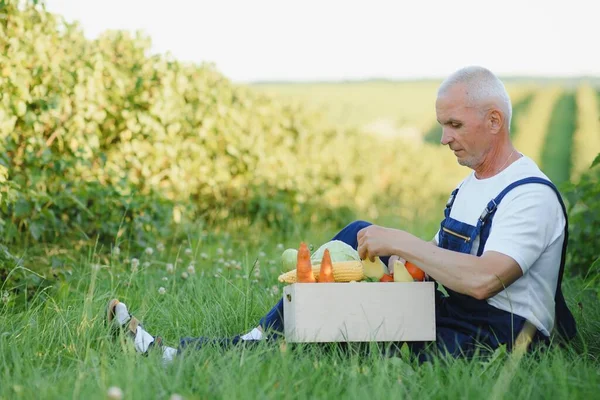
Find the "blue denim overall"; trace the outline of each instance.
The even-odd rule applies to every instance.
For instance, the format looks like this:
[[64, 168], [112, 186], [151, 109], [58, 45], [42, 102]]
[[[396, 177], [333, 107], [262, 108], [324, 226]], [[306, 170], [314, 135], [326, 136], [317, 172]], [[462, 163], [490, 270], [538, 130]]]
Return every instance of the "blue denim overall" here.
[[[436, 289], [436, 346], [438, 350], [446, 351], [453, 356], [470, 356], [478, 349], [487, 348], [493, 350], [505, 342], [510, 350], [526, 319], [489, 305], [485, 300], [481, 300], [446, 289], [450, 296], [444, 296]], [[463, 253], [470, 253], [474, 239], [480, 234], [480, 242], [477, 255], [481, 255], [490, 232], [491, 224], [497, 207], [505, 195], [516, 186], [529, 183], [537, 183], [549, 185], [558, 196], [566, 218], [566, 210], [558, 191], [551, 182], [533, 177], [514, 182], [503, 190], [497, 197], [490, 201], [475, 226], [463, 223], [450, 217], [450, 213], [458, 188], [453, 191], [444, 211], [445, 217], [441, 224], [439, 240], [439, 247]], [[570, 339], [576, 334], [575, 322], [564, 300], [561, 289], [561, 284], [564, 267], [566, 245], [568, 237], [565, 236], [556, 295], [556, 320], [559, 333]], [[284, 331], [283, 300], [280, 300], [259, 323], [265, 332], [270, 332], [268, 339], [277, 339]], [[340, 240], [354, 248], [358, 247], [357, 237], [358, 231], [372, 224], [365, 221], [354, 221], [341, 230], [330, 240]], [[225, 347], [242, 343], [239, 336], [225, 339], [193, 338], [181, 338], [180, 349], [193, 344], [197, 349], [206, 343], [215, 343]], [[424, 352], [427, 342], [409, 342], [412, 352], [418, 354], [420, 360], [426, 360], [429, 356]], [[544, 336], [538, 331], [534, 340], [545, 340]], [[381, 257], [386, 266], [390, 257]], [[568, 226], [564, 226], [566, 234]]]
[[[479, 300], [446, 288], [448, 296], [443, 298], [440, 292], [436, 292], [436, 320], [438, 349], [447, 351], [454, 356], [463, 355], [471, 355], [475, 350], [484, 348], [493, 349], [504, 343], [511, 350], [514, 341], [523, 327], [525, 321], [523, 317], [504, 311], [490, 305], [484, 300]], [[476, 255], [481, 256], [490, 233], [493, 218], [499, 204], [508, 192], [518, 186], [531, 183], [544, 184], [552, 188], [559, 200], [566, 220], [567, 216], [566, 209], [559, 192], [551, 182], [537, 177], [530, 177], [512, 183], [486, 205], [475, 226], [463, 223], [450, 217], [450, 213], [459, 188], [453, 191], [444, 210], [445, 217], [440, 226], [439, 242], [438, 246], [450, 250], [470, 254], [475, 240], [478, 235], [480, 240]], [[562, 276], [564, 271], [565, 255], [568, 238], [568, 222], [565, 226], [565, 240], [563, 246], [557, 287], [555, 297], [556, 324], [558, 332], [569, 340], [576, 334], [575, 321], [566, 304], [561, 289]], [[534, 338], [535, 341], [547, 341], [545, 337], [539, 330]]]

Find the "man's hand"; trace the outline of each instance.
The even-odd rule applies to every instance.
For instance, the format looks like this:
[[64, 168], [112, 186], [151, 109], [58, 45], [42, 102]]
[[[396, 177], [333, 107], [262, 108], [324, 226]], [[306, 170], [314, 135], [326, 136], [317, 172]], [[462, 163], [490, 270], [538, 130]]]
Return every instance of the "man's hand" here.
[[393, 254], [394, 244], [397, 238], [398, 230], [375, 225], [371, 225], [360, 230], [357, 235], [358, 246], [357, 248], [360, 259], [363, 260], [368, 257], [370, 261], [374, 261], [376, 256], [385, 256]]
[[[466, 294], [480, 300], [487, 299], [507, 287], [522, 275], [522, 271], [516, 261], [503, 254], [487, 250], [481, 257], [440, 248], [433, 243], [424, 241], [404, 231], [374, 225], [370, 225], [357, 233], [358, 247], [358, 253], [361, 260], [368, 258], [373, 261], [376, 256], [396, 255], [410, 261], [442, 285], [460, 293]], [[389, 264], [394, 264], [391, 256]]]

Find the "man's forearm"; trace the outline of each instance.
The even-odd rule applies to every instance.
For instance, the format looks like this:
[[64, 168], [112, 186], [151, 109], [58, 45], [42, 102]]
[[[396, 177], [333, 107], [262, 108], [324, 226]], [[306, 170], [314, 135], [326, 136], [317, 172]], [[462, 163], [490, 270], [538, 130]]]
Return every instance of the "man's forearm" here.
[[[476, 298], [486, 298], [503, 288], [502, 278], [495, 275], [493, 265], [486, 265], [480, 257], [448, 250], [436, 246], [434, 241], [428, 242], [420, 239], [404, 231], [397, 231], [397, 248], [393, 249], [393, 253], [415, 264], [431, 277], [443, 285], [457, 292], [469, 295]], [[505, 277], [507, 281], [510, 277]]]

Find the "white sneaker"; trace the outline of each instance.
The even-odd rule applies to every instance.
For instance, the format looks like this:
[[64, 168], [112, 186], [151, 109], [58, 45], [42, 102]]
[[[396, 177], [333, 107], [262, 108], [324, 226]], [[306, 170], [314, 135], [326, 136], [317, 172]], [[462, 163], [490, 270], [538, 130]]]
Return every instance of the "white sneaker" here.
[[126, 305], [117, 299], [113, 299], [107, 304], [106, 320], [106, 324], [110, 326], [117, 334], [125, 330], [130, 338], [133, 339], [134, 346], [137, 351], [143, 354], [147, 354], [148, 349], [152, 346], [162, 346], [162, 337], [154, 337], [144, 330], [139, 320], [129, 313]]
[[126, 330], [128, 336], [132, 339], [135, 350], [143, 355], [147, 355], [149, 350], [153, 347], [159, 347], [162, 351], [163, 364], [166, 365], [172, 361], [177, 354], [177, 349], [163, 345], [163, 339], [159, 336], [155, 337], [148, 333], [142, 326], [138, 319], [131, 315], [128, 310], [126, 305], [117, 299], [113, 299], [107, 304], [106, 319], [106, 324], [110, 326], [116, 334]]
[[107, 305], [106, 310], [106, 317], [105, 321], [106, 325], [112, 328], [113, 332], [117, 333], [122, 329], [127, 328], [130, 335], [134, 338], [137, 332], [137, 328], [140, 324], [138, 320], [129, 313], [125, 304], [120, 302], [118, 299], [111, 299]]

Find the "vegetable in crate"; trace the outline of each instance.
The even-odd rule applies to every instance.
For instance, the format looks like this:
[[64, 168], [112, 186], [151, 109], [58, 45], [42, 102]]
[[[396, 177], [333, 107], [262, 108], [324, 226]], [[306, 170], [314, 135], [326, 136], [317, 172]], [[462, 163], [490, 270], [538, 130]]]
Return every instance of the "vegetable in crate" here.
[[335, 282], [333, 274], [333, 269], [332, 262], [330, 256], [329, 250], [327, 248], [324, 252], [321, 264], [319, 275], [318, 282], [323, 283], [331, 283]]
[[[377, 256], [374, 262], [367, 260], [360, 260], [357, 251], [345, 243], [337, 240], [324, 243], [312, 256], [306, 244], [302, 243], [299, 251], [295, 249], [286, 249], [282, 255], [282, 266], [290, 271], [280, 274], [278, 281], [290, 284], [300, 282], [324, 282], [320, 278], [322, 271], [327, 270], [327, 265], [323, 266], [326, 252], [328, 253], [334, 282], [342, 282], [361, 281], [367, 279], [383, 282], [411, 282], [424, 280], [424, 272], [410, 262], [405, 265], [401, 261], [396, 261], [394, 274], [389, 274], [387, 268]], [[298, 268], [300, 260], [302, 260], [302, 268]], [[329, 281], [328, 275], [324, 281]]]
[[403, 282], [424, 281], [425, 274], [422, 270], [417, 267], [413, 263], [407, 262], [405, 264], [398, 260], [396, 260], [394, 264], [394, 272], [393, 276], [395, 282]]
[[394, 271], [393, 278], [394, 282], [413, 282], [414, 280], [410, 273], [407, 270], [405, 266], [401, 261], [397, 260], [396, 260], [394, 264]]
[[310, 257], [310, 253], [308, 247], [306, 243], [302, 242], [299, 249], [297, 257], [297, 283], [315, 283], [316, 281], [315, 277], [313, 273], [312, 268]]
[[329, 250], [330, 256], [332, 262], [349, 261], [360, 261], [360, 259], [357, 251], [353, 248], [344, 242], [337, 240], [333, 240], [325, 243], [316, 250], [311, 257], [312, 264], [317, 264], [321, 262], [323, 256], [326, 249]]
[[375, 260], [372, 262], [367, 258], [361, 261], [363, 265], [365, 277], [372, 278], [376, 280], [380, 280], [385, 275], [389, 273], [384, 263], [380, 259], [379, 257], [375, 257]]
[[[333, 240], [325, 243], [310, 256], [311, 262], [314, 266], [316, 264], [320, 265], [325, 250], [329, 250], [330, 256], [332, 262], [351, 261], [360, 261], [357, 251], [347, 244], [338, 240]], [[296, 268], [298, 250], [293, 248], [287, 248], [282, 254], [282, 268], [287, 271]]]
[[282, 264], [283, 270], [288, 270], [295, 269], [297, 264], [298, 252], [298, 250], [291, 248], [285, 250], [282, 254]]
[[[360, 281], [365, 278], [362, 263], [359, 261], [345, 261], [343, 262], [332, 262], [332, 271], [335, 282], [343, 282]], [[278, 278], [279, 282], [291, 284], [298, 282], [297, 271], [298, 270], [294, 269], [280, 275]], [[319, 281], [320, 277], [321, 264], [312, 264], [312, 272], [316, 280]]]
[[414, 264], [410, 262], [407, 261], [405, 264], [406, 269], [408, 272], [415, 280], [420, 281], [424, 281], [425, 277], [425, 273]]

